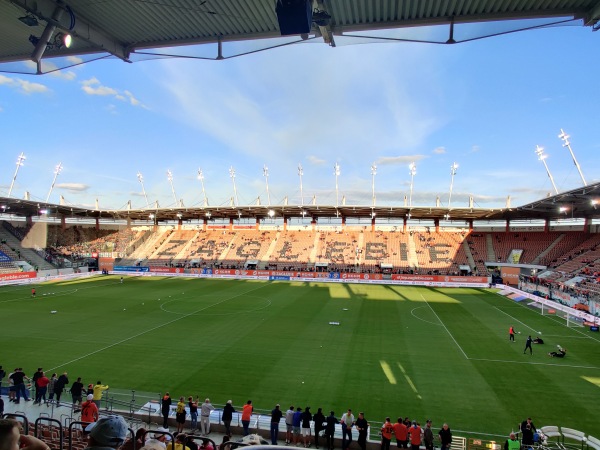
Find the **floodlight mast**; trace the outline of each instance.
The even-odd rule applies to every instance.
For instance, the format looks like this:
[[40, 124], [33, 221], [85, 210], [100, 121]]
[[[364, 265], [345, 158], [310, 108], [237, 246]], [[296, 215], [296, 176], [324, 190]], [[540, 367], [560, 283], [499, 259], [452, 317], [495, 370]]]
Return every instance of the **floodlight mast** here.
[[451, 200], [453, 189], [453, 185], [454, 177], [456, 174], [457, 170], [459, 166], [455, 161], [450, 167], [451, 171], [451, 180], [449, 194], [448, 204], [448, 208], [452, 207], [451, 206]]
[[556, 186], [552, 175], [546, 162], [547, 155], [544, 154], [544, 148], [538, 145], [537, 144], [535, 152], [538, 156], [538, 158], [543, 164], [546, 170], [547, 174], [550, 179], [551, 183], [556, 194], [560, 193], [559, 192]]
[[371, 167], [372, 183], [372, 206], [375, 206], [376, 204], [375, 187], [375, 176], [377, 173], [377, 166], [374, 164], [373, 163]]
[[574, 163], [577, 169], [582, 180], [584, 186], [587, 186], [587, 183], [584, 177], [580, 166], [575, 156], [570, 144], [569, 140], [568, 140], [570, 136], [565, 133], [563, 129], [561, 129], [561, 133], [558, 135], [559, 139], [563, 140], [563, 147], [567, 147], [569, 150]]
[[335, 183], [336, 197], [336, 207], [340, 206], [339, 205], [339, 195], [338, 178], [340, 174], [340, 167], [338, 163], [336, 162], [334, 166]]
[[173, 182], [173, 177], [172, 173], [169, 168], [169, 170], [167, 170], [167, 177], [171, 187], [173, 196], [174, 196], [175, 206], [176, 207], [178, 206], [178, 202], [174, 187]]
[[304, 205], [303, 188], [302, 178], [303, 174], [303, 168], [301, 164], [298, 164], [298, 173], [300, 181], [300, 187], [301, 203], [302, 207]]
[[416, 174], [416, 164], [417, 163], [413, 162], [409, 165], [409, 173], [411, 177], [410, 185], [409, 206], [410, 207], [412, 207], [412, 197], [413, 191], [414, 177]]
[[148, 209], [150, 206], [146, 192], [144, 186], [143, 179], [143, 175], [138, 170], [137, 176], [138, 180], [140, 183], [142, 187], [143, 194], [145, 198], [147, 205]]
[[18, 174], [19, 168], [23, 165], [23, 161], [27, 158], [26, 157], [22, 151], [21, 153], [18, 157], [16, 164], [16, 169], [9, 189], [7, 197], [10, 198], [12, 190]]
[[46, 203], [48, 203], [50, 196], [55, 185], [56, 180], [58, 175], [59, 175], [63, 168], [62, 163], [58, 162], [60, 163], [55, 167], [53, 180], [48, 194], [46, 199]]
[[235, 170], [232, 165], [231, 167], [230, 165], [229, 173], [232, 180], [234, 192], [235, 206], [239, 206], [237, 190], [235, 180]]
[[200, 180], [202, 188], [203, 200], [203, 206], [206, 207], [208, 206], [208, 202], [205, 190], [204, 179], [203, 171], [200, 167], [198, 170], [198, 179]]
[[271, 204], [270, 195], [269, 189], [268, 178], [269, 175], [268, 172], [268, 168], [265, 164], [263, 167], [263, 174], [265, 178], [266, 183], [266, 187], [268, 206], [272, 205]]

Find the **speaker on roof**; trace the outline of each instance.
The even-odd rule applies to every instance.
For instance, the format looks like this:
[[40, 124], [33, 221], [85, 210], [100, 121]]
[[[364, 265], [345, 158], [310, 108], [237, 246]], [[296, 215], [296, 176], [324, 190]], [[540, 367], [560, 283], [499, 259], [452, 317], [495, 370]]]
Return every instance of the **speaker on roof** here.
[[289, 35], [293, 35], [306, 34], [310, 32], [312, 24], [312, 15], [311, 0], [277, 0], [276, 6], [276, 10], [280, 31], [282, 36]]

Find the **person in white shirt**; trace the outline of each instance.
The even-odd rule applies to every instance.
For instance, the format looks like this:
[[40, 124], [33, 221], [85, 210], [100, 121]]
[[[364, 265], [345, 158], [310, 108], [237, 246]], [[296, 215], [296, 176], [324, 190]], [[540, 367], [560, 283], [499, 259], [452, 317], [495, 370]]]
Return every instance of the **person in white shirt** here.
[[355, 419], [350, 408], [346, 413], [341, 416], [340, 422], [342, 426], [342, 450], [347, 450], [352, 442], [352, 428], [355, 422]]
[[210, 416], [211, 412], [216, 408], [210, 403], [210, 399], [207, 397], [201, 407], [201, 433], [204, 435], [208, 435], [210, 432]]

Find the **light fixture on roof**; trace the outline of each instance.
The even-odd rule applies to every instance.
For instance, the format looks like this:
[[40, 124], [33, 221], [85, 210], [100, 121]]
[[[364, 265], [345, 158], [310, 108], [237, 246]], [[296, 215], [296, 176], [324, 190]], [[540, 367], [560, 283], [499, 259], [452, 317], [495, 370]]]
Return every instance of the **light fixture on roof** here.
[[151, 220], [155, 218], [155, 215], [154, 214], [150, 214], [149, 217]]
[[303, 168], [301, 164], [298, 164], [298, 173], [300, 181], [300, 189], [301, 201], [301, 205], [304, 205], [303, 188], [302, 178], [303, 174]]
[[546, 162], [547, 155], [545, 154], [544, 153], [544, 148], [538, 145], [537, 144], [535, 152], [538, 156], [538, 158], [543, 164], [556, 194], [558, 194], [559, 193], [554, 181], [554, 180]]
[[561, 133], [557, 136], [563, 141], [563, 147], [567, 147], [570, 153], [574, 163], [582, 180], [584, 186], [587, 186], [587, 183], [584, 177], [580, 166], [575, 156], [570, 144], [569, 140], [568, 140], [570, 136], [565, 133], [563, 129], [561, 129]]
[[24, 16], [18, 18], [19, 21], [30, 27], [38, 26], [39, 24], [38, 20], [37, 19], [33, 14], [29, 13]]
[[229, 173], [232, 180], [234, 192], [235, 206], [239, 205], [237, 191], [235, 180], [235, 170], [232, 165], [231, 167], [230, 165]]
[[182, 214], [181, 213], [177, 213], [176, 215], [178, 219], [181, 219], [182, 218]]
[[336, 197], [336, 209], [339, 205], [339, 195], [338, 182], [338, 178], [340, 175], [340, 165], [336, 162], [334, 166], [335, 183]]
[[451, 206], [451, 200], [453, 188], [454, 175], [455, 177], [457, 170], [459, 166], [455, 161], [450, 167], [451, 171], [451, 181], [449, 193], [448, 208], [452, 207]]
[[55, 184], [57, 177], [61, 172], [63, 168], [62, 163], [59, 162], [59, 164], [55, 166], [54, 175], [54, 177], [48, 194], [46, 199], [46, 203], [48, 203], [50, 196], [55, 185]]
[[16, 164], [16, 170], [15, 172], [8, 192], [7, 197], [10, 198], [13, 187], [16, 180], [19, 169], [23, 164], [23, 162], [26, 158], [26, 157], [22, 151], [21, 153], [18, 157]]
[[275, 211], [273, 209], [269, 209], [268, 214], [270, 218], [273, 218], [275, 215]]
[[268, 172], [268, 168], [265, 164], [263, 167], [263, 174], [265, 178], [266, 184], [266, 190], [267, 194], [268, 206], [270, 206], [270, 196], [268, 180], [269, 173]]
[[374, 206], [376, 205], [375, 186], [375, 176], [377, 173], [377, 167], [374, 163], [371, 167], [372, 183], [372, 205]]
[[208, 211], [205, 213], [205, 217], [209, 218], [210, 219], [212, 215], [210, 211]]
[[54, 10], [51, 18], [48, 22], [42, 34], [39, 38], [33, 35], [30, 35], [29, 40], [35, 47], [35, 48], [30, 57], [32, 61], [39, 65], [44, 53], [48, 49], [61, 49], [63, 46], [68, 48], [71, 44], [72, 39], [70, 34], [62, 32], [57, 33], [53, 38], [54, 33], [57, 28], [55, 24], [60, 22], [61, 17], [66, 10], [70, 17], [70, 24], [67, 30], [73, 30], [75, 26], [75, 15], [72, 10], [68, 5], [62, 5], [58, 4]]
[[412, 207], [412, 199], [413, 187], [414, 177], [416, 174], [416, 164], [417, 163], [413, 162], [409, 165], [409, 173], [411, 177], [410, 185], [409, 206]]
[[208, 206], [208, 200], [206, 194], [204, 182], [204, 177], [203, 172], [201, 168], [199, 168], [197, 177], [199, 181], [200, 180], [202, 188], [203, 200], [203, 205], [204, 207]]
[[144, 186], [143, 179], [143, 175], [138, 170], [137, 176], [138, 180], [140, 183], [142, 187], [143, 194], [144, 196], [148, 207], [150, 206], [146, 192]]

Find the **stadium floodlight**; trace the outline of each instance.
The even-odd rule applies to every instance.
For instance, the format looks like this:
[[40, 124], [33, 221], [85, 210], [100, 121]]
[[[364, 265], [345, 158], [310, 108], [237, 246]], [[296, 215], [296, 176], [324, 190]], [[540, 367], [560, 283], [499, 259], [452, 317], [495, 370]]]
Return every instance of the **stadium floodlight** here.
[[238, 206], [239, 202], [238, 201], [238, 197], [236, 185], [235, 180], [235, 170], [232, 165], [231, 167], [230, 165], [229, 173], [232, 180], [234, 192], [235, 206]]
[[55, 185], [56, 180], [58, 175], [59, 175], [63, 168], [62, 163], [59, 162], [59, 164], [55, 166], [54, 175], [52, 183], [48, 194], [46, 199], [46, 203], [48, 203], [50, 196]]
[[334, 166], [335, 183], [336, 197], [336, 207], [340, 206], [339, 205], [339, 193], [338, 178], [340, 175], [340, 165], [336, 162]]
[[270, 218], [273, 218], [275, 215], [275, 211], [273, 209], [269, 209], [268, 214]]
[[301, 164], [298, 164], [298, 173], [300, 181], [300, 187], [301, 203], [302, 207], [304, 205], [303, 188], [302, 178], [303, 174], [303, 168]]
[[375, 176], [377, 173], [377, 167], [374, 163], [371, 167], [372, 183], [372, 205], [374, 206], [376, 205], [375, 186]]
[[147, 205], [148, 209], [150, 206], [146, 192], [144, 186], [143, 179], [143, 175], [138, 170], [137, 176], [138, 180], [140, 183], [142, 187], [143, 194], [145, 198]]
[[204, 179], [203, 171], [200, 167], [198, 170], [198, 180], [200, 180], [202, 188], [203, 200], [203, 206], [206, 207], [208, 206], [208, 202], [205, 190]]
[[263, 175], [265, 178], [266, 183], [267, 201], [268, 201], [267, 206], [270, 206], [271, 204], [269, 188], [268, 179], [269, 174], [268, 172], [268, 168], [265, 164], [263, 167]]
[[23, 165], [23, 161], [27, 158], [26, 157], [22, 151], [21, 153], [18, 157], [16, 164], [16, 170], [13, 177], [8, 193], [7, 197], [10, 198], [12, 190], [18, 174], [19, 168]]
[[544, 153], [544, 148], [538, 145], [537, 144], [535, 152], [538, 156], [538, 158], [543, 164], [546, 170], [547, 174], [550, 179], [552, 185], [556, 194], [560, 193], [559, 192], [556, 186], [552, 175], [546, 162], [547, 155], [545, 154]]
[[178, 219], [182, 219], [182, 214], [181, 213], [177, 213], [176, 216]]
[[448, 208], [452, 207], [451, 206], [451, 200], [453, 188], [454, 175], [455, 177], [457, 170], [459, 166], [455, 161], [450, 167], [451, 171], [451, 180], [449, 193]]
[[169, 170], [167, 170], [167, 178], [170, 183], [171, 189], [172, 189], [172, 193], [174, 197], [175, 206], [179, 205], [178, 204], [178, 202], [174, 187], [173, 182], [173, 177], [172, 173], [169, 168]]
[[212, 215], [210, 211], [208, 211], [205, 213], [205, 218], [206, 216], [209, 220], [210, 219]]
[[587, 186], [587, 183], [584, 177], [580, 166], [575, 156], [570, 144], [569, 140], [568, 140], [570, 136], [565, 133], [563, 129], [561, 129], [561, 133], [558, 135], [559, 139], [563, 140], [563, 147], [567, 147], [568, 148], [574, 163], [577, 169], [582, 180], [584, 186]]
[[568, 209], [566, 206], [563, 206], [559, 207], [559, 212], [564, 213], [565, 213], [569, 210]]
[[411, 177], [410, 185], [409, 206], [410, 207], [412, 207], [412, 197], [413, 191], [414, 177], [416, 174], [416, 164], [417, 163], [413, 162], [409, 165], [409, 173]]

